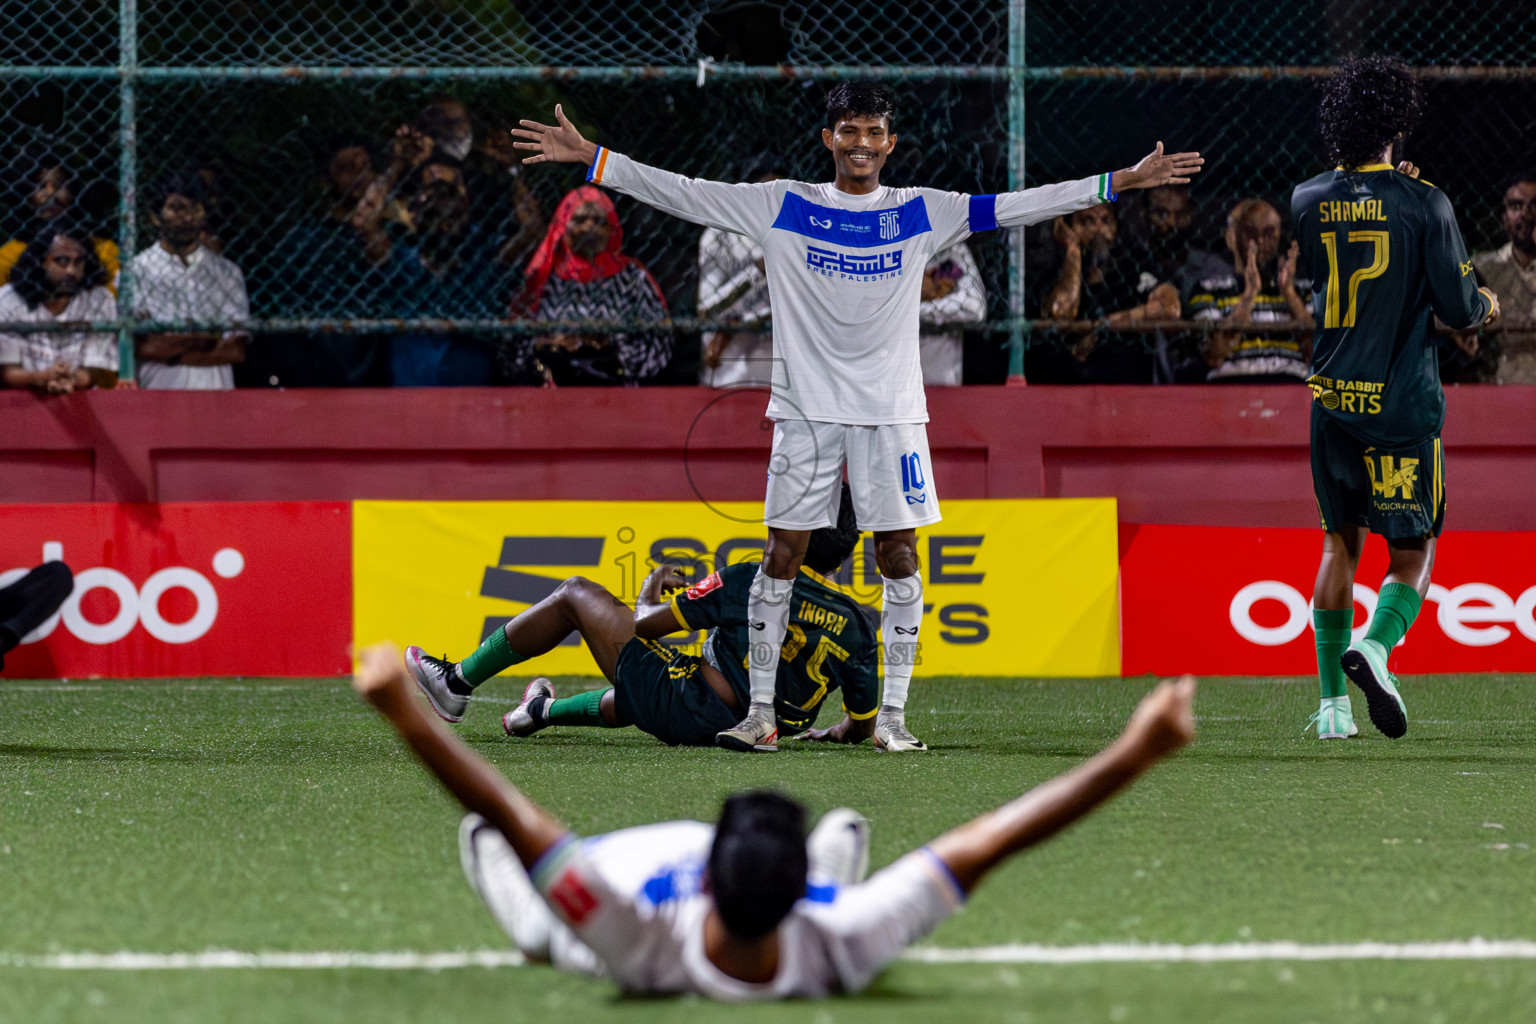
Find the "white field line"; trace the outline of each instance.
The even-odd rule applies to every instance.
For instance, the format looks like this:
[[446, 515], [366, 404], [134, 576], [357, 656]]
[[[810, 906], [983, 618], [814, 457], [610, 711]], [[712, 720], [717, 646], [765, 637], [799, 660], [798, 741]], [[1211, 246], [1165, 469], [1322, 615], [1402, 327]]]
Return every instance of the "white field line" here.
[[[1104, 944], [1073, 946], [1008, 945], [964, 948], [920, 947], [908, 950], [902, 959], [929, 964], [1029, 964], [1052, 965], [1119, 963], [1216, 963], [1273, 961], [1424, 960], [1536, 960], [1536, 940], [1467, 940], [1407, 943], [1304, 944], [1292, 942], [1209, 944]], [[230, 969], [338, 969], [427, 970], [512, 967], [524, 964], [524, 958], [515, 951], [481, 950], [458, 952], [281, 952], [259, 953], [212, 950], [198, 953], [63, 953], [43, 955], [0, 954], [0, 967], [70, 970], [115, 970], [126, 971]]]
[[919, 947], [906, 951], [905, 960], [932, 963], [1072, 964], [1133, 963], [1201, 963], [1263, 961], [1423, 960], [1471, 960], [1536, 959], [1536, 940], [1487, 940], [1475, 938], [1467, 940], [1403, 943], [1366, 942], [1342, 944], [1308, 944], [1284, 942], [1213, 944], [1103, 944], [1072, 946], [1008, 945], [964, 948]]

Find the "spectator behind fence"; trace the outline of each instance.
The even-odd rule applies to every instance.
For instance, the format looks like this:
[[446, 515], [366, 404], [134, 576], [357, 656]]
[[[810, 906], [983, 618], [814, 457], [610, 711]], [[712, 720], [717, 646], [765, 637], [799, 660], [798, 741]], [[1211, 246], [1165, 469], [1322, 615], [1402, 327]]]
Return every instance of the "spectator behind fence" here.
[[[664, 320], [668, 311], [659, 286], [643, 263], [622, 252], [623, 233], [614, 204], [601, 189], [584, 185], [566, 194], [557, 208], [546, 235], [528, 265], [524, 286], [513, 306], [514, 318], [545, 323], [580, 321], [635, 322]], [[671, 332], [663, 328], [626, 329], [614, 333], [582, 332], [579, 327], [542, 335], [514, 337], [503, 348], [504, 371], [511, 382], [568, 385], [636, 385], [662, 371], [673, 352]]]
[[[398, 130], [387, 170], [370, 185], [352, 218], [369, 257], [386, 272], [386, 284], [394, 305], [384, 312], [393, 317], [457, 319], [499, 319], [513, 276], [497, 259], [497, 247], [490, 231], [472, 219], [472, 205], [461, 166], [449, 156], [436, 154], [433, 140], [410, 125]], [[440, 333], [414, 331], [389, 338], [390, 380], [397, 386], [466, 386], [490, 384], [492, 378], [494, 342], [471, 331]], [[403, 203], [392, 207], [388, 200], [396, 185], [403, 187]]]
[[[389, 316], [398, 300], [388, 291], [388, 267], [378, 267], [365, 252], [363, 239], [351, 221], [376, 174], [367, 142], [360, 137], [340, 136], [327, 141], [318, 165], [317, 186], [308, 201], [310, 210], [254, 267], [250, 292], [261, 316], [273, 317], [358, 319]], [[333, 331], [317, 331], [269, 336], [254, 354], [246, 373], [254, 373], [255, 380], [302, 386], [351, 386], [388, 384], [387, 368], [379, 355], [382, 335]]]
[[[1228, 320], [1238, 325], [1293, 324], [1310, 328], [1314, 322], [1310, 307], [1301, 297], [1298, 288], [1311, 292], [1311, 280], [1297, 280], [1298, 249], [1294, 240], [1281, 259], [1282, 222], [1279, 213], [1269, 202], [1256, 198], [1240, 201], [1230, 212], [1224, 237], [1233, 261], [1218, 274], [1192, 282], [1183, 302], [1186, 317], [1196, 320]], [[1299, 334], [1260, 330], [1254, 331], [1216, 331], [1207, 336], [1202, 349], [1208, 382], [1260, 383], [1303, 382], [1310, 374], [1311, 330]]]
[[[131, 260], [134, 278], [133, 305], [136, 318], [160, 321], [194, 321], [240, 323], [250, 318], [244, 275], [236, 265], [204, 244], [206, 225], [205, 184], [199, 175], [173, 175], [149, 189], [149, 222], [158, 232], [158, 240]], [[234, 388], [233, 364], [244, 361], [250, 334], [232, 326], [221, 329], [143, 333], [135, 336], [139, 385], [145, 389], [223, 390]]]
[[978, 268], [967, 244], [963, 241], [935, 254], [925, 267], [919, 308], [920, 328], [920, 356], [925, 386], [953, 386], [962, 384], [964, 326], [983, 322], [986, 317], [986, 296]]
[[[116, 306], [112, 293], [105, 287], [106, 275], [87, 232], [57, 216], [40, 229], [14, 265], [10, 283], [0, 288], [0, 322], [52, 323], [56, 322], [116, 320]], [[116, 335], [109, 332], [42, 332], [0, 333], [0, 381], [11, 388], [30, 388], [46, 394], [64, 394], [93, 387], [112, 388], [117, 384], [118, 353]]]
[[[1059, 250], [1059, 272], [1041, 304], [1043, 317], [1056, 320], [1093, 320], [1118, 325], [1149, 319], [1170, 319], [1179, 317], [1178, 293], [1170, 283], [1160, 282], [1152, 271], [1138, 267], [1133, 253], [1120, 243], [1114, 207], [1106, 204], [1085, 209], [1054, 221], [1052, 233]], [[1092, 331], [1067, 336], [1065, 347], [1051, 340], [1029, 347], [1026, 368], [1028, 379], [1041, 383], [1150, 384], [1153, 380], [1153, 355], [1151, 342], [1139, 334], [1104, 331]]]
[[477, 132], [470, 110], [456, 98], [444, 95], [433, 98], [415, 118], [414, 127], [433, 140], [434, 151], [460, 162], [471, 203], [471, 219], [500, 240], [496, 257], [507, 267], [516, 268], [523, 263], [542, 237], [546, 226], [539, 204], [522, 179], [522, 169], [506, 126], [487, 132]]
[[[64, 161], [53, 152], [43, 148], [25, 147], [13, 168], [11, 179], [20, 200], [19, 204], [24, 220], [16, 235], [0, 247], [0, 285], [8, 282], [18, 259], [29, 243], [57, 219], [71, 212], [78, 193], [79, 183]], [[107, 287], [115, 293], [120, 257], [116, 243], [107, 238], [91, 237], [91, 243], [98, 261], [105, 270]]]
[[[773, 361], [770, 302], [761, 246], [745, 236], [711, 227], [701, 234], [698, 253], [699, 277], [697, 307], [699, 317], [762, 330], [709, 332], [702, 336], [701, 385], [720, 388], [747, 383], [770, 385], [773, 379]], [[754, 184], [782, 179], [785, 169], [781, 159], [771, 153], [756, 157], [745, 169], [742, 180]]]
[[1509, 180], [1503, 195], [1502, 224], [1508, 241], [1496, 251], [1475, 254], [1471, 261], [1482, 281], [1499, 296], [1503, 331], [1499, 336], [1496, 381], [1501, 384], [1536, 384], [1536, 264], [1536, 236], [1536, 168], [1517, 173]]
[[[1138, 265], [1161, 282], [1170, 282], [1181, 296], [1190, 294], [1194, 282], [1221, 274], [1227, 264], [1221, 257], [1194, 244], [1194, 225], [1198, 211], [1188, 186], [1166, 185], [1140, 193], [1128, 221], [1131, 246]], [[1193, 381], [1181, 380], [1175, 369], [1182, 364], [1194, 365], [1199, 370], [1195, 380], [1203, 381], [1207, 370], [1198, 358], [1202, 338], [1189, 332], [1158, 332], [1155, 338], [1155, 383], [1187, 383]]]

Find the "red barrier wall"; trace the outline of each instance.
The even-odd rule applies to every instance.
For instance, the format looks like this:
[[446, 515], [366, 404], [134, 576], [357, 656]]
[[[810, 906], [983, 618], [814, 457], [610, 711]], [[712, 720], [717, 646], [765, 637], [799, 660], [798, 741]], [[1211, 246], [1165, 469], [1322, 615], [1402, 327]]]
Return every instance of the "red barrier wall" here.
[[[46, 400], [25, 392], [0, 392], [0, 502], [417, 499], [689, 499], [760, 499], [770, 435], [763, 425], [763, 393], [673, 389], [397, 389], [379, 390], [195, 393], [89, 393]], [[1315, 527], [1307, 454], [1308, 395], [1303, 387], [1153, 387], [975, 387], [930, 390], [930, 440], [938, 493], [950, 497], [1116, 496], [1123, 522]], [[1536, 387], [1451, 387], [1445, 434], [1449, 529], [1511, 530], [1536, 528]]]

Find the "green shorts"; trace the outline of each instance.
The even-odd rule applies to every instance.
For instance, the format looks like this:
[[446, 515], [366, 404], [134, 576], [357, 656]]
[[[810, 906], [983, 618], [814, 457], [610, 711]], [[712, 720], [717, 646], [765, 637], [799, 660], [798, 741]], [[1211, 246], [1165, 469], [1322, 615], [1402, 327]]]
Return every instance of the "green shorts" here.
[[670, 745], [714, 746], [716, 734], [737, 725], [740, 714], [731, 710], [709, 686], [700, 673], [701, 660], [669, 646], [636, 637], [630, 640], [621, 650], [615, 669], [615, 709], [621, 722], [633, 725]]
[[1336, 533], [1346, 526], [1362, 526], [1392, 541], [1441, 535], [1445, 503], [1442, 448], [1438, 434], [1413, 445], [1389, 449], [1371, 445], [1353, 436], [1314, 402], [1311, 419], [1311, 462], [1314, 490], [1324, 529]]

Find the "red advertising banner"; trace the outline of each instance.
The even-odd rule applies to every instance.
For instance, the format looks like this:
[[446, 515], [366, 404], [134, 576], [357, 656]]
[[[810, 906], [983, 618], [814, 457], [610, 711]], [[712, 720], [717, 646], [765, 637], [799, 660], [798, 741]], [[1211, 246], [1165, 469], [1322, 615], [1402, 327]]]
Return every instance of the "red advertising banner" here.
[[[1123, 674], [1313, 675], [1317, 669], [1309, 605], [1323, 538], [1319, 530], [1241, 529], [1121, 524]], [[1536, 533], [1453, 532], [1442, 537], [1437, 547], [1432, 583], [1416, 623], [1390, 660], [1394, 672], [1536, 671]], [[1383, 540], [1370, 537], [1354, 587], [1356, 637], [1362, 636], [1388, 562]]]
[[347, 651], [351, 636], [351, 516], [349, 503], [302, 503], [0, 505], [0, 586], [5, 586], [42, 561], [62, 560], [75, 572], [75, 588], [61, 609], [5, 657], [5, 677], [190, 677], [216, 675], [335, 675], [351, 671]]

